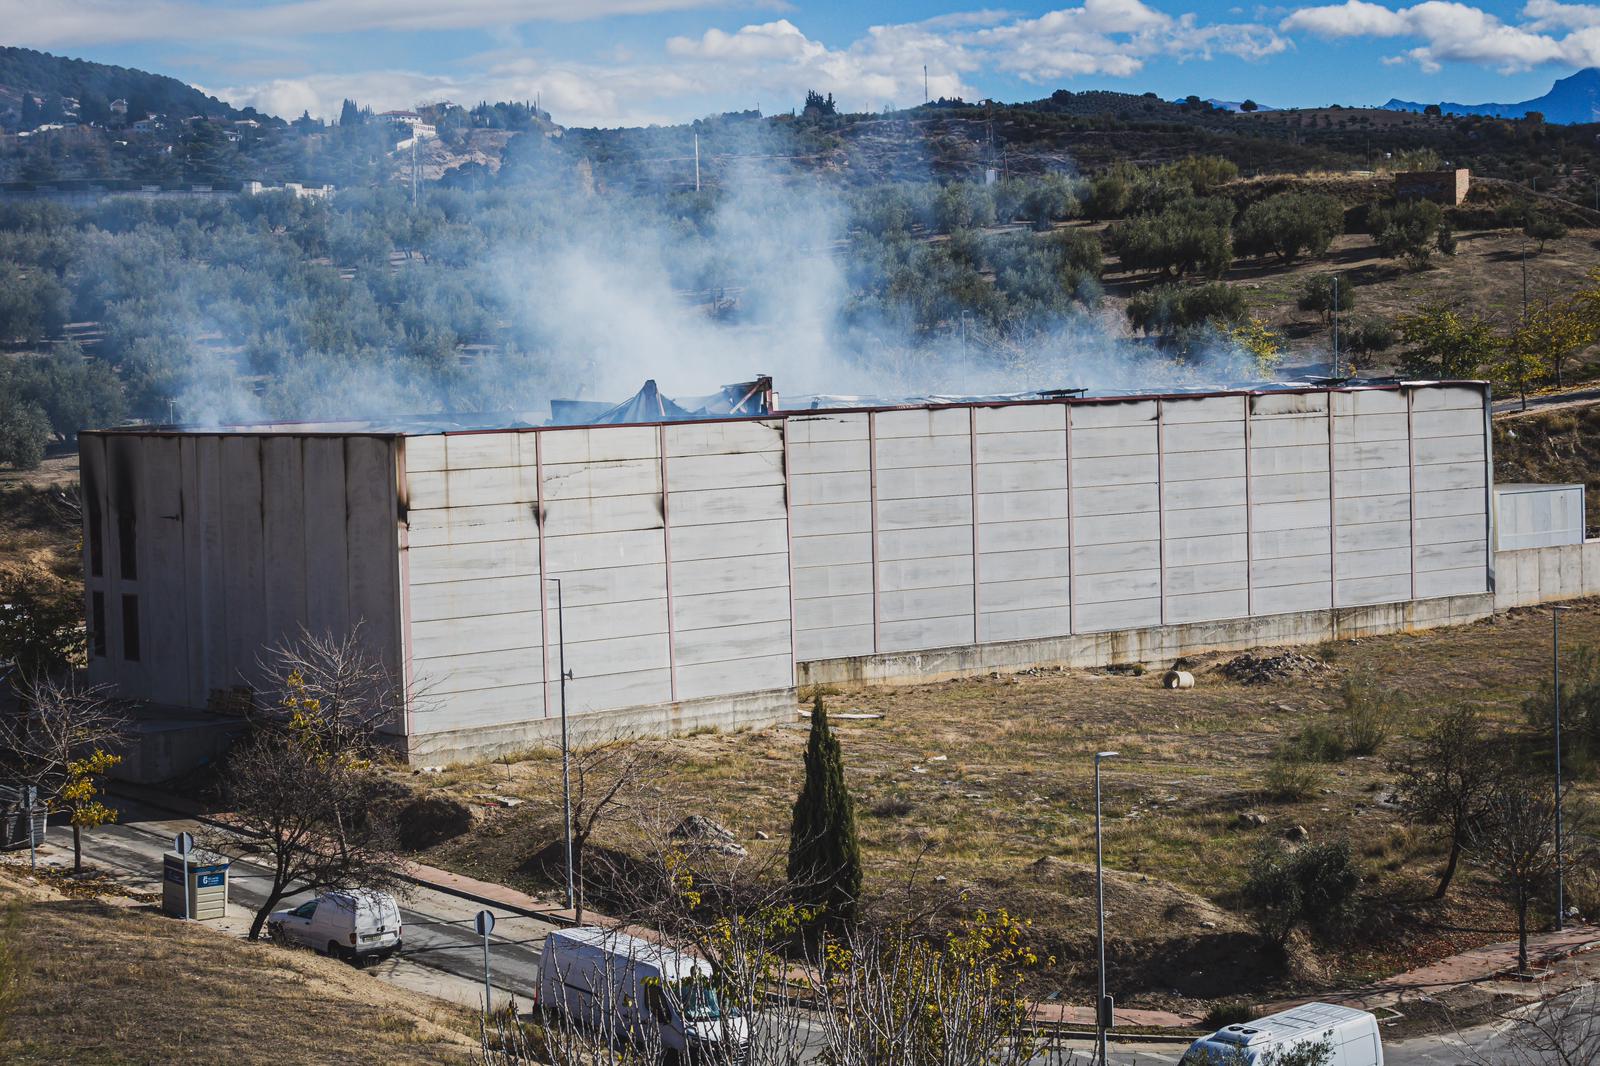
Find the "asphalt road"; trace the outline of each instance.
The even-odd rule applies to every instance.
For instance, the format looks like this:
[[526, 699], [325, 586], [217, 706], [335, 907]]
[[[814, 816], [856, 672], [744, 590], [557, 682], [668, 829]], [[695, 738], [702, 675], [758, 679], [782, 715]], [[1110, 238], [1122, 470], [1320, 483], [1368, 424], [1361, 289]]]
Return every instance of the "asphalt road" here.
[[[405, 946], [399, 955], [369, 969], [376, 978], [476, 1008], [482, 1001], [482, 941], [472, 926], [481, 905], [430, 889], [414, 888], [401, 902]], [[86, 860], [125, 875], [130, 888], [160, 892], [162, 859], [177, 831], [198, 831], [197, 823], [133, 801], [118, 799], [121, 821], [83, 834]], [[1515, 1055], [1515, 1024], [1503, 1022], [1454, 1033], [1384, 1043], [1388, 1066], [1559, 1066], [1559, 1058]], [[537, 985], [542, 941], [554, 925], [493, 907], [497, 922], [491, 941], [491, 980], [499, 1006], [511, 995], [526, 1005]], [[271, 883], [266, 871], [255, 864], [235, 860], [230, 871], [230, 914], [221, 924], [225, 930], [242, 936]], [[1144, 1044], [1114, 1040], [1108, 1060], [1117, 1066], [1176, 1066], [1187, 1046], [1180, 1043]], [[1054, 1066], [1090, 1062], [1093, 1043], [1074, 1039], [1046, 1061]], [[70, 838], [63, 828], [51, 827], [52, 862], [70, 865]], [[309, 897], [307, 893], [295, 893], [279, 905], [287, 908]]]
[[[472, 923], [481, 905], [430, 889], [415, 888], [400, 900], [404, 948], [395, 958], [369, 967], [375, 976], [475, 1007], [481, 1004], [483, 973], [482, 942]], [[178, 830], [197, 832], [198, 824], [132, 801], [119, 799], [120, 821], [83, 834], [86, 861], [130, 875], [135, 887], [160, 892], [162, 860]], [[491, 907], [497, 922], [491, 938], [491, 981], [499, 1004], [501, 992], [526, 1004], [537, 986], [540, 950], [544, 937], [555, 925]], [[242, 935], [270, 888], [269, 871], [253, 863], [234, 860], [230, 870], [230, 912], [224, 928]], [[70, 864], [70, 839], [65, 829], [51, 827], [54, 856]], [[286, 898], [278, 908], [293, 906], [311, 896], [301, 891]]]

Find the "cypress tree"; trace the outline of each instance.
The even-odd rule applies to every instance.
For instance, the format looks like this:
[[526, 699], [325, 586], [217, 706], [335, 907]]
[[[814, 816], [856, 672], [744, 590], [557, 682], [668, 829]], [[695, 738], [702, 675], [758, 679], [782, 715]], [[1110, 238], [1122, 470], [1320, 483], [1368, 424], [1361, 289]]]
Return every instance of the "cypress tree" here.
[[805, 780], [794, 807], [788, 861], [788, 881], [797, 904], [824, 907], [824, 921], [835, 928], [855, 921], [862, 884], [862, 867], [853, 801], [846, 786], [839, 743], [830, 728], [821, 694], [814, 701], [809, 740], [805, 756]]

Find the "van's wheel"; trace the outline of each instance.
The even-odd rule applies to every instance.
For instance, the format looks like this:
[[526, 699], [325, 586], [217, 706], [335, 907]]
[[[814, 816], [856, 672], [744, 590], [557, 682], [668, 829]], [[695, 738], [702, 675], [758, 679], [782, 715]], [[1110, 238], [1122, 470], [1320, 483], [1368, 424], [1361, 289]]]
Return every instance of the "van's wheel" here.
[[278, 946], [285, 947], [289, 946], [289, 941], [286, 933], [281, 924], [275, 924], [268, 927], [268, 936], [271, 941]]
[[345, 949], [337, 942], [330, 941], [328, 945], [327, 954], [332, 958], [343, 961], [347, 961]]

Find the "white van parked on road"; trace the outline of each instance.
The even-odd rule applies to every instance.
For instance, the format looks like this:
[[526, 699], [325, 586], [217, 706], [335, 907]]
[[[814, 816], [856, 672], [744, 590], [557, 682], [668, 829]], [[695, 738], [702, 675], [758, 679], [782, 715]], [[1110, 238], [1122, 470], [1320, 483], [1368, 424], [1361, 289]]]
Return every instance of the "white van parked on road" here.
[[672, 1062], [738, 1063], [748, 1058], [749, 1021], [740, 1011], [722, 1004], [713, 980], [713, 970], [707, 961], [619, 932], [592, 926], [552, 932], [545, 938], [540, 967], [540, 1007], [569, 1015], [579, 1025], [615, 1032], [620, 1037], [645, 1046], [659, 1046]]
[[402, 924], [397, 901], [388, 893], [371, 890], [330, 891], [295, 907], [274, 912], [269, 917], [267, 927], [270, 937], [282, 943], [299, 944], [357, 964], [372, 958], [382, 959], [397, 953], [402, 947]]
[[1376, 1017], [1367, 1011], [1323, 1003], [1310, 1003], [1246, 1023], [1226, 1026], [1210, 1036], [1194, 1042], [1181, 1060], [1180, 1066], [1272, 1066], [1290, 1052], [1309, 1045], [1326, 1044], [1331, 1053], [1324, 1061], [1325, 1066], [1383, 1066], [1384, 1059]]

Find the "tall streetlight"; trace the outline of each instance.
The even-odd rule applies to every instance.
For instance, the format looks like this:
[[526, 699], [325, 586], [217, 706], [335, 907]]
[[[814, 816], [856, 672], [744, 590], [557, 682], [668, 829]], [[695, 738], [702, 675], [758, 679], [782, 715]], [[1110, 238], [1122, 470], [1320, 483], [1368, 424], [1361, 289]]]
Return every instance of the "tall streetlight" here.
[[1564, 606], [1552, 606], [1552, 660], [1555, 766], [1555, 822], [1554, 826], [1556, 866], [1556, 912], [1555, 929], [1560, 932], [1564, 927], [1564, 883], [1562, 765], [1560, 652], [1559, 637], [1559, 620], [1561, 613], [1572, 608]]
[[560, 700], [563, 808], [563, 816], [566, 876], [566, 907], [575, 910], [576, 904], [574, 873], [572, 824], [569, 764], [569, 745], [567, 711], [566, 684], [571, 675], [565, 666], [564, 652], [565, 648], [564, 616], [562, 594], [562, 578], [548, 578], [556, 587], [559, 645], [558, 667]]
[[1095, 817], [1097, 921], [1099, 995], [1096, 1003], [1097, 1063], [1103, 1066], [1107, 1063], [1107, 1048], [1106, 1029], [1111, 1020], [1106, 987], [1105, 929], [1102, 832], [1101, 786], [1101, 762], [1118, 754], [1114, 751], [1096, 752], [1094, 759]]

